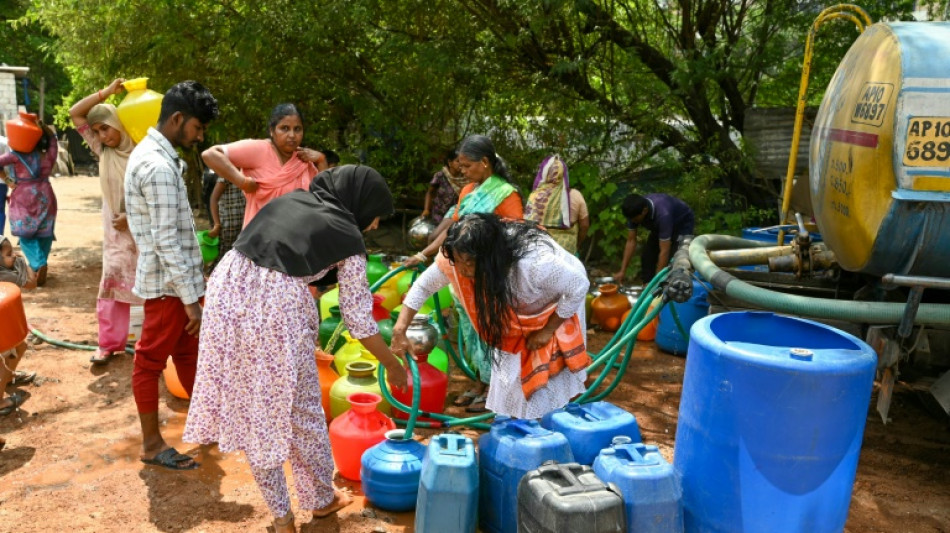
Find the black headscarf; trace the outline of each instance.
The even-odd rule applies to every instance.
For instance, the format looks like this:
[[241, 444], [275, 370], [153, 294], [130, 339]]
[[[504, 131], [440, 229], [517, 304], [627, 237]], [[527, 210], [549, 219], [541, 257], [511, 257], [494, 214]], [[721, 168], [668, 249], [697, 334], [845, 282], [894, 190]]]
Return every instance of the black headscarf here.
[[325, 170], [316, 176], [310, 186], [310, 191], [296, 190], [268, 202], [241, 232], [233, 247], [259, 266], [282, 272], [295, 277], [311, 276], [331, 265], [353, 255], [366, 253], [361, 231], [371, 224], [376, 217], [391, 215], [394, 210], [392, 195], [380, 173], [367, 166], [346, 165]]

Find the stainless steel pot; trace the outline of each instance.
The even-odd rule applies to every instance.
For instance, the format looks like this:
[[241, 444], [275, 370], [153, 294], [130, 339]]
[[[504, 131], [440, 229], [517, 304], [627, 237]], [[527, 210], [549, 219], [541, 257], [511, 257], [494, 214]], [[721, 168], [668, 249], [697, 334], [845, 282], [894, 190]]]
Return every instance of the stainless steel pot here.
[[621, 287], [620, 292], [625, 295], [630, 303], [631, 308], [636, 304], [637, 300], [642, 292], [643, 286], [638, 286], [629, 285]]
[[415, 355], [428, 354], [436, 346], [438, 339], [438, 331], [430, 321], [430, 316], [426, 314], [416, 314], [412, 320], [406, 331], [406, 335], [410, 344], [410, 348]]
[[412, 221], [408, 230], [408, 242], [411, 249], [418, 250], [423, 250], [428, 244], [430, 235], [434, 232], [437, 227], [435, 223], [428, 219], [418, 217]]

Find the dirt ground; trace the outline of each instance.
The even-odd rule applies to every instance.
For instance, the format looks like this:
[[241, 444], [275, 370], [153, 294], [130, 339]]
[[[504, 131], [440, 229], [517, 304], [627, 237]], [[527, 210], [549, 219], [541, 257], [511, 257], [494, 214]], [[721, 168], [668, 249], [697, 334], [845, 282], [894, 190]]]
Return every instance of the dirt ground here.
[[[163, 389], [160, 416], [168, 443], [197, 456], [203, 467], [183, 474], [147, 467], [138, 461], [140, 433], [131, 391], [131, 356], [120, 357], [104, 367], [91, 367], [88, 353], [39, 344], [28, 353], [20, 368], [38, 372], [38, 380], [24, 389], [30, 396], [19, 413], [0, 418], [0, 432], [7, 440], [7, 448], [0, 452], [0, 532], [96, 531], [101, 532], [240, 532], [265, 530], [271, 519], [241, 454], [222, 455], [214, 447], [202, 448], [180, 442], [188, 403], [174, 398]], [[846, 532], [950, 532], [950, 428], [946, 419], [932, 416], [911, 388], [901, 383], [897, 388], [887, 427], [869, 404], [866, 432]], [[47, 286], [25, 295], [27, 315], [33, 325], [50, 336], [74, 342], [96, 342], [95, 300], [100, 273], [101, 225], [99, 211], [99, 186], [95, 177], [64, 177], [53, 180], [61, 205]], [[685, 359], [666, 355], [648, 343], [637, 348], [630, 370], [610, 399], [637, 416], [645, 442], [657, 444], [671, 460]], [[355, 503], [333, 518], [306, 521], [298, 515], [297, 526], [309, 532], [411, 532], [412, 514], [393, 514], [365, 507], [356, 483], [340, 483], [356, 495]], [[450, 398], [465, 388], [464, 379], [455, 375], [450, 384]], [[603, 333], [591, 338], [595, 350], [608, 339]]]

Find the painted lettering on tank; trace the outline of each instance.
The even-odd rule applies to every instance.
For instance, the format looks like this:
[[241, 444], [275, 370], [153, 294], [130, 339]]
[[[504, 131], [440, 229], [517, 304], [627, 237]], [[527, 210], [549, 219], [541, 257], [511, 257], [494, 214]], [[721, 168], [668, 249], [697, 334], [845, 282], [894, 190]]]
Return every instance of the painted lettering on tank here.
[[846, 158], [839, 150], [838, 155], [830, 157], [825, 168], [826, 182], [829, 188], [827, 197], [828, 207], [840, 216], [850, 217], [850, 208], [852, 201], [852, 194], [854, 190], [854, 168], [853, 149], [849, 146]]
[[891, 104], [891, 96], [893, 92], [893, 84], [877, 82], [866, 82], [854, 107], [851, 117], [851, 122], [879, 127], [882, 125], [887, 110]]
[[919, 167], [950, 167], [950, 117], [909, 117], [906, 140], [903, 158], [903, 165]]

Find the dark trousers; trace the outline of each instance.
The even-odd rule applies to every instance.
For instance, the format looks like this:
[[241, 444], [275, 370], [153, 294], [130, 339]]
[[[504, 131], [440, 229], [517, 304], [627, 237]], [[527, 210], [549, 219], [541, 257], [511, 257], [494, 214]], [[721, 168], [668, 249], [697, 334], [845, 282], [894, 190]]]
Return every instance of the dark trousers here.
[[[657, 232], [651, 232], [644, 247], [641, 249], [641, 272], [640, 277], [645, 285], [649, 283], [655, 276], [657, 272], [657, 263], [659, 256], [659, 240]], [[679, 245], [679, 235], [674, 234], [672, 238], [669, 258], [670, 262]]]

